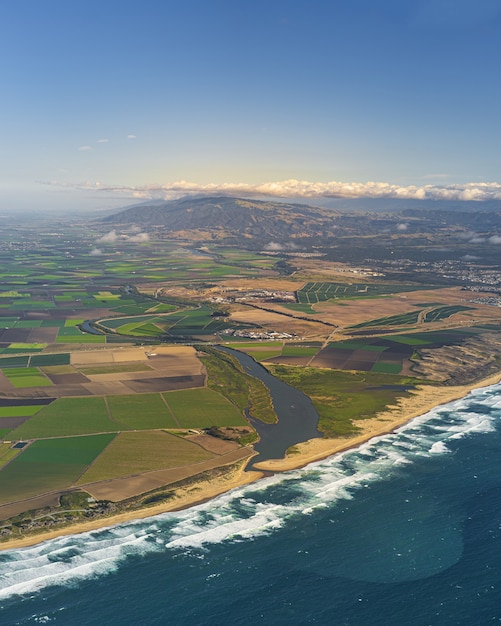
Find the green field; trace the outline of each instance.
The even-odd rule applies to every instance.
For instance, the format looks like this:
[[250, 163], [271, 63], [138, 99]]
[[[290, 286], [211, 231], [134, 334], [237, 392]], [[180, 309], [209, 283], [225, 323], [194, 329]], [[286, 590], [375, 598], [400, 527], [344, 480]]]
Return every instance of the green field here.
[[48, 406], [44, 404], [45, 405], [34, 405], [12, 406], [0, 406], [0, 418], [9, 417], [28, 416], [32, 416], [45, 406]]
[[110, 420], [105, 402], [102, 397], [83, 397], [79, 398], [59, 398], [51, 404], [44, 407], [34, 416], [9, 434], [12, 440], [31, 439], [100, 433], [116, 432], [122, 428]]
[[456, 313], [468, 310], [473, 310], [473, 308], [471, 307], [459, 305], [455, 305], [451, 306], [441, 306], [425, 314], [425, 322], [431, 322], [449, 318]]
[[[7, 443], [0, 443], [0, 468], [2, 467], [12, 460], [16, 456], [20, 453], [20, 449], [11, 448], [11, 444]], [[1, 433], [1, 428], [0, 431]]]
[[355, 325], [347, 327], [352, 329], [361, 328], [395, 326], [410, 325], [418, 323], [419, 316], [422, 310], [412, 312], [399, 314], [371, 320]]
[[145, 430], [149, 429], [174, 428], [180, 427], [162, 398], [162, 394], [136, 394], [134, 395], [108, 396], [107, 402], [113, 421], [120, 430], [126, 429]]
[[114, 438], [115, 434], [101, 434], [87, 437], [71, 437], [36, 441], [27, 447], [6, 466], [1, 470], [0, 493], [0, 503], [23, 499], [35, 495], [70, 486], [83, 473], [86, 468]]
[[215, 456], [194, 443], [163, 431], [154, 431], [150, 432], [128, 432], [119, 434], [81, 477], [77, 484], [81, 484], [132, 475], [155, 470], [172, 468], [199, 462], [209, 459]]
[[5, 375], [14, 387], [19, 388], [34, 387], [47, 386], [51, 386], [53, 383], [36, 368], [32, 367], [28, 367], [26, 368], [6, 368], [2, 370], [4, 375]]
[[0, 357], [0, 369], [4, 370], [4, 368], [11, 368], [18, 367], [22, 368], [27, 367], [30, 357], [28, 356], [17, 356], [15, 357]]
[[212, 426], [247, 426], [247, 422], [239, 410], [223, 396], [213, 390], [204, 388], [185, 390], [169, 392], [162, 394], [180, 426], [184, 428], [208, 428]]
[[422, 289], [428, 289], [433, 287], [399, 284], [390, 285], [388, 284], [374, 284], [368, 283], [350, 284], [326, 282], [308, 282], [299, 289], [296, 293], [299, 304], [308, 305], [333, 299], [337, 299], [377, 297]]

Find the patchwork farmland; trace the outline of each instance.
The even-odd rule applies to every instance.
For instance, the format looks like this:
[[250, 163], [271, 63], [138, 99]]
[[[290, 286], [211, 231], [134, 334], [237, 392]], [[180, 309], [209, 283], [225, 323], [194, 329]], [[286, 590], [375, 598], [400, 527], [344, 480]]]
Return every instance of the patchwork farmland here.
[[[214, 467], [248, 457], [251, 451], [230, 440], [220, 442], [202, 431], [207, 428], [229, 429], [246, 437], [252, 430], [240, 409], [218, 391], [206, 387], [205, 369], [194, 348], [187, 346], [158, 346], [154, 355], [143, 348], [121, 348], [113, 350], [22, 356], [23, 362], [11, 367], [13, 357], [0, 356], [0, 517], [31, 507], [51, 494], [83, 485], [88, 486], [89, 494], [105, 491], [109, 497], [119, 500], [124, 493], [138, 494], [158, 486], [158, 481], [169, 482], [172, 477], [195, 475], [205, 464]], [[38, 367], [28, 366], [33, 356], [52, 357], [42, 361]], [[110, 481], [119, 481], [114, 496]], [[155, 472], [171, 472], [160, 476]]]

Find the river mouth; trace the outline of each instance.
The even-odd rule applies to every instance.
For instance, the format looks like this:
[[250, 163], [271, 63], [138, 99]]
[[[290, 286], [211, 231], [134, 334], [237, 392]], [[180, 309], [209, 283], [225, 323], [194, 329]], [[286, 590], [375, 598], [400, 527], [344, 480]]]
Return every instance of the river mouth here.
[[258, 454], [252, 458], [246, 469], [251, 470], [255, 464], [273, 459], [283, 459], [288, 448], [297, 444], [313, 438], [320, 438], [324, 435], [317, 429], [319, 416], [311, 400], [300, 391], [281, 381], [268, 372], [265, 368], [248, 355], [230, 348], [219, 346], [218, 349], [228, 353], [238, 360], [245, 372], [261, 380], [269, 390], [278, 419], [277, 424], [266, 424], [255, 419], [249, 418], [251, 424], [257, 432], [260, 438], [258, 442], [254, 444], [254, 449]]

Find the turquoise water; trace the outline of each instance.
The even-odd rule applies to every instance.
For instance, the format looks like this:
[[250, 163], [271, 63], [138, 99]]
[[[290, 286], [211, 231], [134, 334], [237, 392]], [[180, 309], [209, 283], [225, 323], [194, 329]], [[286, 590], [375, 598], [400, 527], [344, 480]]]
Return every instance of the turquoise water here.
[[467, 398], [437, 409], [393, 433], [326, 460], [240, 488], [197, 507], [99, 531], [58, 539], [30, 548], [0, 554], [0, 618], [2, 625], [27, 624], [224, 624], [445, 625], [475, 625], [501, 622], [501, 385], [476, 391]]

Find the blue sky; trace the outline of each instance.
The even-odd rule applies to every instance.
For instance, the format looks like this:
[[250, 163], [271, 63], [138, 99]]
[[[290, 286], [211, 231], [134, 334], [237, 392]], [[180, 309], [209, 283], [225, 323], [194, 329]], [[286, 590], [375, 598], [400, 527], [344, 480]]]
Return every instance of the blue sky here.
[[0, 130], [0, 208], [103, 208], [128, 204], [131, 198], [170, 197], [185, 192], [229, 190], [233, 192], [314, 195], [386, 195], [413, 197], [501, 198], [501, 82], [498, 77], [501, 45], [501, 0], [185, 0], [71, 0], [6, 0], [2, 2]]

